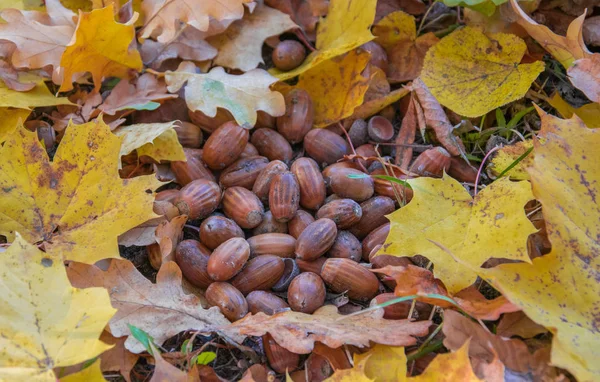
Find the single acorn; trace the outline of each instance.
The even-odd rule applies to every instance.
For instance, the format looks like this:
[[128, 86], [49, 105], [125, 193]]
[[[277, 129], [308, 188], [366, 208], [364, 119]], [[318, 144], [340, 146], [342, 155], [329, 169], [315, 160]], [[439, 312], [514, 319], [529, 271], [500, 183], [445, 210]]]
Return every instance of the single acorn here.
[[273, 51], [272, 58], [273, 63], [277, 69], [284, 71], [289, 71], [296, 68], [302, 64], [306, 56], [306, 52], [304, 46], [300, 42], [293, 40], [285, 40], [280, 42]]
[[221, 200], [221, 189], [216, 183], [205, 179], [197, 179], [188, 184], [181, 189], [178, 197], [175, 201], [175, 205], [179, 209], [180, 213], [188, 216], [190, 220], [201, 219], [210, 215], [218, 206]]

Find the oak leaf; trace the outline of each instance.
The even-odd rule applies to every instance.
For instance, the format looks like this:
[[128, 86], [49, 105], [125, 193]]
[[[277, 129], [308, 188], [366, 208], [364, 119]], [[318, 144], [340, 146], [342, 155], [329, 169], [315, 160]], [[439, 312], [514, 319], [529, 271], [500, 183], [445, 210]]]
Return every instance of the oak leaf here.
[[139, 356], [128, 351], [124, 346], [127, 337], [122, 337], [116, 338], [105, 329], [100, 337], [100, 340], [110, 345], [114, 346], [100, 355], [101, 364], [101, 371], [106, 372], [111, 371], [120, 373], [126, 381], [130, 382], [130, 373], [138, 360]]
[[311, 315], [297, 312], [288, 311], [269, 316], [261, 312], [254, 315], [250, 314], [226, 327], [221, 328], [221, 332], [233, 336], [247, 335], [260, 336], [269, 333], [279, 345], [297, 354], [307, 354], [311, 352], [316, 341], [320, 342], [332, 348], [336, 348], [344, 344], [362, 347], [368, 346], [372, 342], [396, 346], [408, 346], [416, 343], [415, 337], [425, 335], [430, 325], [430, 321], [411, 322], [407, 320], [387, 320], [382, 318], [384, 311], [377, 311], [355, 316], [344, 316], [339, 314], [336, 307], [331, 305], [327, 305], [320, 308]]
[[213, 59], [217, 54], [217, 50], [207, 42], [205, 41], [206, 33], [200, 31], [188, 25], [173, 41], [170, 41], [165, 44], [148, 39], [144, 41], [140, 48], [141, 57], [145, 65], [158, 69], [165, 60], [176, 58], [192, 61], [203, 61]]
[[36, 134], [20, 127], [8, 138], [0, 151], [0, 185], [5, 192], [0, 200], [0, 233], [12, 240], [16, 231], [30, 242], [42, 241], [47, 252], [71, 260], [92, 263], [104, 258], [120, 257], [117, 244], [118, 235], [156, 216], [152, 211], [153, 195], [145, 190], [155, 190], [161, 184], [152, 176], [144, 176], [122, 181], [118, 176], [117, 168], [121, 139], [112, 134], [108, 126], [101, 121], [68, 127], [52, 161], [50, 161]]
[[113, 3], [109, 6], [86, 13], [80, 12], [77, 27], [72, 39], [62, 55], [60, 65], [64, 68], [63, 81], [59, 90], [64, 92], [72, 89], [72, 78], [74, 74], [81, 72], [91, 72], [95, 90], [99, 90], [104, 77], [112, 76], [122, 78], [128, 78], [130, 70], [141, 71], [143, 66], [139, 52], [135, 49], [129, 49], [135, 35], [134, 25], [135, 17], [125, 24], [115, 22]]
[[176, 121], [164, 123], [147, 123], [122, 126], [115, 130], [114, 134], [123, 138], [119, 156], [127, 155], [136, 149], [138, 156], [146, 155], [154, 159], [158, 162], [163, 160], [170, 161], [185, 161], [186, 159], [183, 149], [178, 139], [174, 129]]
[[60, 259], [43, 252], [17, 235], [15, 241], [0, 257], [0, 301], [3, 306], [0, 321], [0, 379], [10, 381], [19, 380], [56, 381], [52, 368], [74, 365], [95, 357], [111, 347], [97, 339], [115, 311], [111, 306], [107, 291], [103, 288], [75, 289], [69, 283], [63, 263]]
[[262, 47], [265, 39], [269, 37], [279, 35], [288, 30], [299, 27], [286, 14], [272, 8], [260, 4], [252, 13], [247, 13], [243, 19], [234, 22], [229, 26], [225, 32], [216, 36], [208, 37], [207, 42], [218, 50], [218, 54], [214, 60], [215, 65], [238, 69], [246, 71], [256, 68], [260, 63], [264, 63], [262, 56]]
[[374, 19], [375, 14], [376, 0], [331, 0], [326, 18], [320, 22], [317, 28], [316, 50], [308, 55], [302, 65], [290, 71], [285, 72], [271, 68], [270, 73], [283, 81], [297, 76], [314, 67], [332, 58], [350, 51], [370, 41], [374, 38], [369, 29]]
[[154, 370], [150, 382], [191, 382], [195, 380], [189, 379], [187, 373], [170, 364], [161, 356], [160, 352], [152, 342], [150, 342], [151, 353], [154, 358], [155, 364]]
[[539, 334], [546, 333], [547, 331], [544, 327], [534, 322], [521, 311], [519, 312], [506, 313], [500, 320], [496, 329], [496, 334], [508, 338], [515, 336], [518, 336], [525, 339], [534, 337]]
[[463, 261], [478, 267], [491, 257], [518, 260], [530, 262], [527, 252], [527, 237], [536, 231], [524, 212], [524, 206], [533, 196], [528, 182], [514, 183], [505, 178], [496, 181], [482, 191], [473, 199], [459, 182], [446, 175], [443, 179], [423, 178], [407, 180], [413, 190], [414, 196], [406, 206], [388, 215], [391, 225], [391, 229], [381, 252], [399, 257], [421, 255], [426, 257], [434, 263], [434, 275], [441, 280], [452, 295], [472, 284], [478, 275], [469, 267], [452, 259], [445, 251], [450, 251]]
[[600, 102], [600, 54], [595, 53], [588, 58], [584, 58], [576, 60], [571, 67], [568, 68], [567, 72], [570, 80], [573, 85], [584, 93], [591, 101], [596, 103]]
[[[125, 345], [126, 349], [137, 354], [145, 350], [144, 345], [135, 339], [129, 330], [128, 323], [147, 332], [159, 344], [182, 331], [195, 330], [202, 332], [211, 332], [217, 327], [226, 325], [230, 322], [222, 315], [217, 307], [203, 308], [199, 296], [185, 294], [182, 288], [182, 275], [178, 266], [172, 261], [164, 263], [157, 274], [156, 284], [152, 283], [139, 272], [132, 263], [126, 260], [112, 260], [107, 271], [103, 271], [95, 266], [73, 262], [69, 264], [68, 273], [72, 284], [82, 287], [102, 286], [111, 291], [110, 297], [113, 306], [118, 310], [108, 325], [113, 336], [128, 336]], [[231, 338], [240, 339], [240, 335], [232, 334]]]
[[285, 111], [285, 104], [283, 96], [279, 93], [270, 90], [269, 86], [278, 80], [261, 69], [255, 69], [240, 75], [233, 75], [227, 74], [222, 67], [215, 67], [209, 73], [199, 74], [182, 71], [167, 71], [165, 77], [169, 92], [175, 93], [185, 85], [185, 99], [189, 109], [193, 111], [200, 111], [210, 117], [216, 116], [218, 107], [227, 109], [233, 116], [238, 124], [246, 128], [251, 128], [255, 125], [257, 118], [257, 111], [261, 110], [273, 116], [282, 116]]

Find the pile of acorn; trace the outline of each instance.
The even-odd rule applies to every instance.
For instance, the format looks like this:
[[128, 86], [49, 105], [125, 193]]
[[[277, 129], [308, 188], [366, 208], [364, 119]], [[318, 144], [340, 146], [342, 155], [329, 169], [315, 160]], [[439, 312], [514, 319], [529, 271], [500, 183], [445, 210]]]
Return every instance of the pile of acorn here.
[[[187, 162], [173, 162], [169, 165], [181, 189], [170, 189], [159, 192], [156, 199], [170, 202], [191, 220], [200, 221], [198, 238], [179, 242], [174, 257], [187, 282], [206, 290], [206, 300], [233, 322], [250, 313], [262, 312], [271, 315], [288, 309], [310, 314], [325, 304], [328, 294], [344, 294], [356, 304], [381, 303], [393, 298], [394, 281], [379, 279], [369, 268], [410, 264], [411, 260], [387, 255], [372, 257], [384, 242], [390, 228], [386, 216], [411, 198], [411, 190], [388, 180], [372, 178], [366, 174], [389, 174], [377, 158], [376, 142], [391, 142], [397, 133], [389, 120], [378, 115], [368, 121], [356, 120], [346, 136], [340, 129], [313, 129], [313, 105], [307, 92], [296, 89], [286, 95], [286, 114], [276, 119], [260, 112], [256, 128], [249, 130], [239, 126], [222, 110], [213, 119], [197, 112], [189, 115], [193, 123], [182, 122], [176, 129], [180, 141], [185, 148]], [[411, 167], [411, 171], [423, 175], [439, 176], [451, 168], [452, 158], [442, 147], [421, 152]], [[300, 357], [277, 345], [268, 335], [264, 340], [266, 354], [273, 369], [279, 372], [296, 368]], [[410, 307], [409, 303], [385, 307], [385, 319], [407, 318]], [[368, 159], [343, 159], [353, 150]], [[211, 134], [203, 145], [203, 131]]]

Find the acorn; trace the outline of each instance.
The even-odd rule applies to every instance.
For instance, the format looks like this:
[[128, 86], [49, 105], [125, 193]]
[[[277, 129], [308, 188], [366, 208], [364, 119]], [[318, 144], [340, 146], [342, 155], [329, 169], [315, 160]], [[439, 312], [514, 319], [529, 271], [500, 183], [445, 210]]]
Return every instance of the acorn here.
[[272, 58], [273, 63], [277, 69], [284, 71], [289, 71], [296, 68], [302, 64], [306, 56], [305, 48], [300, 42], [293, 40], [283, 40], [273, 49]]
[[250, 141], [256, 148], [260, 154], [268, 158], [269, 161], [278, 160], [288, 164], [292, 159], [293, 151], [291, 146], [285, 138], [275, 130], [267, 128], [260, 128], [253, 133]]
[[249, 142], [248, 142], [244, 148], [244, 149], [240, 155], [239, 157], [240, 159], [243, 158], [254, 156], [259, 156], [258, 149], [257, 151], [256, 147]]
[[322, 267], [327, 259], [328, 258], [322, 257], [320, 257], [312, 261], [308, 261], [297, 259], [296, 258], [296, 263], [301, 273], [304, 272], [312, 272], [320, 275], [322, 268]]
[[296, 239], [290, 235], [279, 233], [268, 233], [254, 236], [247, 239], [250, 249], [252, 257], [266, 254], [276, 255], [280, 257], [293, 257], [296, 244]]
[[[374, 145], [370, 144], [363, 144], [363, 145], [356, 147], [355, 150], [356, 154], [360, 156], [368, 158], [371, 157], [377, 158], [379, 155], [377, 150], [376, 150]], [[375, 160], [358, 159], [358, 162], [362, 163], [363, 166], [369, 166], [373, 164], [373, 163], [377, 161]]]
[[368, 126], [366, 121], [362, 119], [358, 119], [353, 122], [348, 131], [348, 133], [351, 142], [354, 147], [357, 148], [367, 143], [368, 141]]
[[317, 274], [310, 272], [304, 272], [295, 277], [290, 284], [288, 291], [288, 302], [292, 310], [304, 313], [311, 314], [323, 305], [325, 301], [326, 293], [325, 286], [321, 277]]
[[368, 134], [371, 139], [376, 142], [386, 142], [390, 141], [393, 137], [394, 133], [394, 128], [391, 122], [387, 119], [381, 116], [374, 116], [369, 120], [368, 125]]
[[204, 179], [212, 181], [216, 181], [212, 172], [208, 169], [206, 164], [202, 159], [203, 150], [197, 149], [192, 149], [184, 148], [184, 153], [187, 159], [186, 161], [171, 161], [170, 166], [172, 171], [175, 175], [176, 181], [179, 185], [184, 186], [197, 179]]
[[158, 270], [159, 270], [161, 266], [163, 261], [162, 256], [162, 251], [159, 244], [158, 243], [154, 243], [146, 246], [146, 250], [149, 262], [153, 269]]
[[262, 221], [264, 213], [264, 207], [256, 195], [247, 189], [240, 187], [232, 187], [225, 190], [222, 200], [224, 213], [228, 217], [235, 221], [241, 228], [248, 229], [258, 226]]
[[379, 68], [385, 72], [388, 70], [388, 58], [387, 54], [385, 50], [382, 46], [377, 43], [373, 41], [370, 41], [360, 46], [360, 48], [370, 53], [371, 57], [369, 63], [374, 66]]
[[209, 259], [207, 269], [208, 273], [213, 280], [218, 281], [226, 281], [232, 278], [240, 272], [250, 257], [250, 247], [245, 239], [239, 237], [235, 237], [226, 241], [220, 245], [214, 250]]
[[231, 284], [237, 288], [244, 296], [255, 290], [267, 290], [277, 283], [284, 271], [284, 265], [283, 261], [280, 257], [273, 255], [261, 255], [249, 260], [244, 269], [240, 272], [231, 280]]
[[204, 162], [213, 170], [222, 170], [234, 162], [240, 155], [243, 151], [248, 141], [249, 133], [247, 129], [243, 128], [234, 122], [230, 121], [223, 124], [213, 132], [207, 140], [204, 146], [203, 157]]
[[310, 209], [318, 209], [324, 202], [326, 195], [326, 189], [323, 176], [317, 164], [313, 159], [307, 158], [299, 158], [292, 164], [291, 169], [298, 181], [300, 196], [300, 204], [303, 208]]
[[312, 101], [308, 92], [302, 89], [294, 89], [285, 95], [286, 113], [282, 116], [277, 118], [277, 129], [280, 134], [292, 144], [302, 142], [307, 133], [311, 130], [314, 118], [314, 110]]
[[274, 219], [271, 211], [266, 211], [260, 224], [252, 230], [252, 235], [254, 236], [269, 233], [279, 233], [288, 234], [288, 226], [287, 222], [280, 222]]
[[337, 168], [336, 170], [328, 173], [329, 176], [325, 179], [329, 184], [333, 193], [343, 198], [348, 198], [358, 202], [364, 201], [370, 198], [374, 192], [374, 183], [372, 178], [362, 172], [362, 171], [351, 168]]
[[293, 218], [288, 223], [288, 231], [290, 235], [297, 239], [304, 230], [308, 225], [315, 221], [314, 217], [309, 213], [303, 210], [298, 210]]
[[179, 197], [179, 193], [180, 193], [178, 189], [168, 189], [156, 193], [155, 197], [155, 201], [165, 201], [174, 204], [175, 200]]
[[349, 259], [339, 258], [330, 258], [325, 261], [321, 271], [321, 276], [329, 288], [336, 293], [342, 293], [347, 292], [348, 297], [355, 300], [363, 301], [367, 301], [373, 298], [378, 293], [379, 287], [379, 282], [376, 276], [365, 267]]
[[315, 160], [320, 165], [328, 165], [336, 162], [341, 159], [346, 155], [350, 153], [350, 147], [344, 138], [326, 129], [313, 129], [307, 133], [304, 139], [304, 148], [307, 154]]
[[283, 172], [288, 171], [288, 166], [280, 160], [275, 160], [268, 163], [265, 167], [259, 174], [256, 179], [252, 188], [252, 190], [256, 195], [263, 203], [267, 203], [269, 198], [270, 185], [274, 176]]
[[198, 126], [203, 130], [209, 133], [213, 132], [219, 127], [225, 123], [229, 121], [235, 120], [231, 113], [227, 110], [223, 108], [218, 108], [215, 117], [209, 117], [202, 112], [198, 110], [194, 111], [188, 109], [188, 114], [192, 123]]
[[359, 262], [362, 256], [362, 247], [360, 241], [351, 233], [347, 231], [339, 231], [336, 238], [334, 243], [327, 253], [328, 256], [332, 258], [346, 258], [354, 261]]
[[296, 369], [300, 360], [300, 355], [294, 353], [281, 346], [273, 339], [271, 335], [267, 333], [262, 338], [265, 354], [271, 368], [278, 373], [283, 374], [290, 372]]
[[299, 208], [300, 192], [296, 176], [292, 173], [287, 171], [274, 176], [271, 182], [269, 193], [269, 207], [276, 221], [287, 222], [293, 218]]
[[390, 229], [390, 223], [386, 223], [375, 229], [365, 237], [362, 243], [362, 257], [365, 261], [369, 261], [369, 256], [372, 250], [378, 245], [383, 245], [389, 233]]
[[465, 160], [459, 157], [451, 157], [451, 164], [447, 170], [448, 174], [452, 177], [460, 182], [470, 183], [474, 184], [476, 179], [478, 170], [469, 163], [465, 162]]
[[190, 220], [201, 219], [210, 215], [218, 206], [221, 200], [221, 189], [216, 183], [205, 179], [197, 179], [186, 185], [180, 190], [179, 197], [175, 200], [175, 204], [181, 213], [187, 215]]
[[387, 254], [381, 254], [374, 256], [376, 252], [372, 251], [369, 257], [369, 260], [372, 265], [374, 269], [381, 268], [389, 265], [392, 266], [402, 266], [415, 265], [409, 257], [403, 257], [395, 256]]
[[[384, 312], [383, 319], [391, 319], [395, 320], [408, 318], [409, 313], [412, 305], [412, 301], [404, 301], [387, 306], [383, 308]], [[377, 296], [371, 301], [370, 306], [379, 305], [394, 299], [399, 298], [393, 293], [384, 293]]]
[[246, 300], [240, 291], [229, 283], [223, 282], [214, 282], [206, 288], [205, 297], [208, 303], [212, 306], [217, 306], [226, 318], [233, 322], [242, 318], [248, 313], [248, 305]]
[[203, 289], [208, 287], [213, 281], [208, 274], [207, 267], [210, 254], [210, 250], [202, 245], [201, 243], [195, 240], [183, 240], [177, 245], [174, 257], [175, 262], [177, 263], [184, 277], [193, 285]]
[[295, 260], [291, 258], [284, 258], [284, 271], [281, 277], [272, 288], [273, 291], [278, 292], [284, 292], [288, 290], [289, 285], [294, 278], [300, 273], [300, 269], [297, 265]]
[[270, 292], [260, 290], [249, 292], [246, 298], [248, 305], [249, 311], [253, 314], [260, 312], [264, 313], [268, 315], [272, 315], [285, 310], [289, 309], [289, 305], [281, 298]]
[[301, 233], [296, 242], [295, 252], [297, 259], [309, 261], [312, 261], [326, 253], [333, 244], [337, 235], [337, 228], [334, 221], [330, 219], [324, 218], [323, 219], [319, 219], [312, 223]]
[[[382, 196], [386, 196], [396, 201], [398, 198], [404, 203], [408, 203], [412, 199], [413, 193], [411, 188], [402, 184], [383, 179], [373, 178], [375, 193]], [[390, 171], [386, 172], [383, 168], [379, 168], [370, 172], [371, 175], [382, 175], [391, 176], [399, 179], [405, 181], [409, 178], [404, 175], [393, 175]]]
[[443, 147], [434, 147], [423, 152], [416, 158], [410, 168], [410, 171], [422, 176], [435, 177], [442, 177], [445, 170], [447, 172], [451, 165], [451, 156]]
[[326, 204], [319, 209], [316, 214], [316, 219], [324, 218], [328, 218], [332, 220], [336, 223], [338, 229], [346, 229], [359, 222], [362, 216], [362, 209], [358, 203], [351, 199], [337, 199], [339, 200], [334, 200]]
[[202, 130], [197, 126], [189, 122], [179, 121], [174, 122], [174, 129], [177, 135], [178, 139], [180, 143], [183, 147], [192, 148], [200, 148], [203, 142], [203, 137]]
[[201, 242], [208, 248], [213, 250], [226, 241], [236, 237], [244, 239], [245, 237], [244, 233], [240, 227], [232, 220], [223, 216], [213, 215], [204, 220], [200, 226], [199, 231], [199, 237]]
[[219, 178], [220, 185], [224, 188], [234, 187], [237, 186], [246, 188], [251, 190], [259, 174], [268, 165], [268, 159], [262, 156], [253, 156], [251, 157], [241, 158], [230, 165], [222, 172]]
[[375, 196], [359, 204], [361, 206], [362, 216], [358, 222], [348, 229], [349, 231], [361, 240], [376, 228], [388, 222], [386, 215], [390, 214], [395, 211], [395, 203], [393, 199], [383, 196]]

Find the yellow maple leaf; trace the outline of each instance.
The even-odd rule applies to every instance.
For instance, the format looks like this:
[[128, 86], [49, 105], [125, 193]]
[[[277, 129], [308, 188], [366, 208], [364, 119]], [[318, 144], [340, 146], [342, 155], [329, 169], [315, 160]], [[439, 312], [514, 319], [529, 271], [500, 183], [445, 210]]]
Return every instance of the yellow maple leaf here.
[[63, 81], [59, 90], [68, 91], [72, 89], [72, 76], [79, 72], [91, 72], [95, 89], [99, 90], [103, 78], [111, 76], [122, 78], [129, 77], [129, 70], [141, 71], [143, 66], [141, 58], [137, 49], [131, 50], [130, 47], [135, 35], [134, 23], [137, 18], [136, 14], [127, 24], [122, 24], [115, 21], [113, 5], [111, 4], [105, 8], [93, 10], [88, 13], [80, 12], [79, 18], [76, 30], [72, 40], [66, 48], [61, 58], [60, 64], [64, 69]]
[[185, 98], [188, 108], [193, 111], [200, 111], [210, 117], [216, 116], [218, 107], [227, 109], [233, 116], [238, 124], [246, 128], [251, 128], [256, 124], [258, 110], [264, 111], [272, 116], [282, 116], [285, 112], [285, 102], [283, 97], [280, 93], [270, 90], [269, 86], [278, 80], [261, 69], [255, 69], [240, 75], [231, 75], [225, 72], [222, 67], [216, 67], [207, 74], [199, 74], [182, 71], [166, 71], [165, 78], [169, 92], [176, 93], [185, 83]]
[[32, 90], [22, 92], [10, 89], [0, 80], [0, 107], [11, 107], [23, 109], [28, 109], [34, 107], [64, 105], [72, 105], [72, 102], [65, 97], [55, 97], [48, 89], [41, 78], [34, 79], [31, 75], [26, 75], [25, 79], [29, 79], [37, 84]]
[[535, 155], [533, 165], [529, 170], [534, 194], [543, 206], [543, 213], [552, 249], [550, 254], [534, 259], [532, 263], [504, 264], [488, 270], [480, 269], [479, 274], [501, 291], [511, 302], [521, 307], [527, 316], [553, 332], [552, 364], [567, 369], [580, 381], [591, 381], [600, 379], [600, 335], [598, 329], [598, 313], [600, 305], [600, 284], [597, 279], [600, 266], [600, 245], [598, 241], [600, 234], [600, 205], [598, 201], [600, 178], [600, 160], [596, 149], [600, 146], [600, 131], [588, 129], [578, 117], [564, 120], [549, 115], [538, 109], [542, 120], [542, 128], [534, 145]]
[[26, 120], [31, 112], [30, 110], [22, 109], [15, 109], [0, 107], [0, 143], [4, 142], [7, 136], [13, 133], [19, 124]]
[[455, 352], [442, 354], [437, 355], [421, 375], [407, 379], [411, 382], [452, 382], [456, 381], [467, 382], [477, 382], [481, 380], [474, 374], [468, 355], [469, 345], [469, 341], [466, 341], [464, 345]]
[[442, 39], [427, 52], [420, 77], [440, 103], [457, 113], [469, 117], [478, 117], [490, 111], [523, 97], [539, 74], [544, 70], [544, 63], [540, 61], [529, 64], [519, 64], [527, 48], [525, 42], [515, 35], [499, 33], [486, 35], [476, 28], [465, 27]]
[[147, 123], [124, 126], [117, 128], [113, 134], [123, 138], [120, 152], [120, 156], [126, 155], [137, 149], [138, 156], [146, 155], [152, 158], [159, 162], [163, 160], [174, 161], [186, 161], [185, 154], [174, 129], [176, 121], [164, 123]]
[[331, 0], [326, 18], [320, 22], [317, 28], [316, 50], [307, 56], [302, 65], [290, 71], [284, 72], [277, 69], [271, 69], [270, 72], [282, 81], [295, 77], [327, 60], [345, 53], [370, 41], [374, 38], [369, 29], [375, 17], [376, 0]]
[[[529, 150], [531, 150], [533, 146], [533, 142], [529, 140], [518, 142], [512, 145], [508, 145], [498, 150], [494, 157], [490, 162], [488, 169], [493, 176], [498, 176]], [[526, 170], [532, 163], [533, 159], [533, 153], [530, 152], [527, 156], [522, 159], [512, 168], [508, 171], [505, 175], [514, 180], [529, 180], [529, 175]]]
[[101, 361], [99, 357], [95, 362], [84, 369], [75, 373], [69, 375], [60, 379], [59, 382], [102, 382], [106, 381], [101, 370]]
[[345, 55], [333, 58], [312, 68], [301, 75], [296, 87], [306, 90], [312, 98], [314, 107], [314, 127], [324, 127], [341, 120], [352, 115], [354, 109], [363, 103], [364, 96], [369, 86], [369, 79], [361, 75], [370, 58], [370, 54], [365, 51], [352, 51]]
[[568, 103], [556, 92], [551, 98], [543, 97], [552, 107], [554, 107], [563, 118], [570, 118], [575, 114], [584, 122], [587, 127], [592, 128], [600, 128], [600, 104], [596, 103], [590, 103], [577, 108], [575, 108]]
[[112, 347], [98, 340], [103, 329], [116, 311], [112, 308], [107, 290], [103, 288], [76, 289], [70, 286], [62, 260], [40, 251], [17, 234], [16, 240], [0, 258], [0, 301], [2, 308], [0, 319], [0, 380], [13, 381], [17, 380], [56, 381], [52, 368], [74, 365], [95, 357]]
[[450, 293], [454, 294], [472, 284], [478, 275], [469, 267], [450, 258], [444, 250], [449, 250], [463, 261], [478, 267], [491, 257], [525, 261], [530, 262], [527, 252], [527, 237], [536, 231], [524, 212], [524, 206], [533, 196], [528, 182], [511, 182], [507, 177], [496, 181], [472, 198], [459, 182], [445, 175], [443, 179], [425, 178], [412, 179], [408, 181], [413, 189], [413, 199], [404, 207], [388, 215], [392, 227], [381, 252], [399, 257], [421, 255], [426, 257], [434, 263], [434, 275], [442, 280]]
[[70, 124], [56, 152], [53, 162], [50, 161], [35, 132], [30, 132], [21, 126], [8, 138], [0, 151], [0, 186], [3, 190], [3, 196], [0, 201], [0, 232], [11, 240], [17, 231], [30, 242], [43, 241], [47, 252], [72, 260], [88, 263], [93, 263], [104, 258], [119, 257], [117, 236], [142, 223], [157, 216], [152, 211], [153, 195], [145, 190], [155, 190], [161, 183], [152, 176], [144, 176], [122, 181], [118, 176], [117, 167], [121, 139], [113, 135], [107, 125], [100, 120], [80, 125]]
[[354, 365], [364, 363], [364, 373], [367, 377], [379, 382], [393, 382], [406, 380], [407, 368], [407, 360], [404, 348], [376, 344], [367, 352], [362, 354], [354, 353]]

